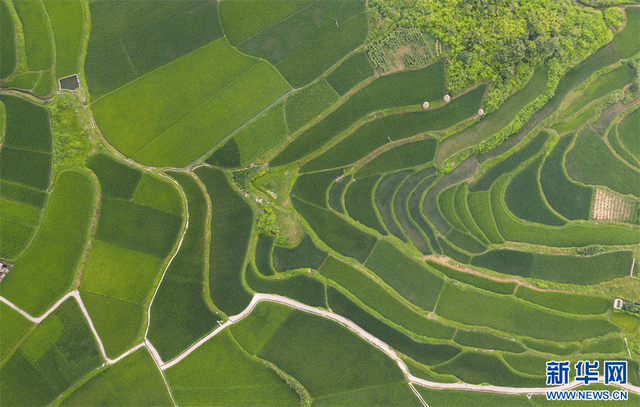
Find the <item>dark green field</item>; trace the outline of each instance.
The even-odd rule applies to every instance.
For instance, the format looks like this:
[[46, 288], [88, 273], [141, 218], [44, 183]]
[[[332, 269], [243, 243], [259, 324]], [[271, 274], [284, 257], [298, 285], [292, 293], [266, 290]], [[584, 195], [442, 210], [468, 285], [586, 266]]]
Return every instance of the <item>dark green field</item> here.
[[[340, 325], [332, 321], [294, 310], [258, 353], [259, 357], [270, 361], [300, 381], [313, 397], [321, 397], [403, 380], [404, 378], [396, 363], [374, 347]], [[287, 346], [283, 347], [284, 342]]]
[[436, 373], [445, 374], [452, 374], [467, 383], [477, 384], [486, 383], [499, 386], [518, 387], [544, 387], [546, 379], [542, 374], [535, 377], [527, 376], [516, 373], [509, 369], [505, 363], [495, 354], [480, 352], [466, 351], [453, 360], [442, 365], [438, 366], [433, 369]]
[[325, 144], [360, 119], [377, 110], [398, 106], [407, 106], [420, 104], [426, 100], [440, 99], [444, 94], [443, 84], [444, 66], [440, 61], [420, 70], [408, 72], [403, 72], [379, 78], [354, 94], [350, 99], [321, 121], [299, 136], [270, 162], [274, 166], [287, 164], [300, 159]]
[[297, 130], [313, 118], [321, 113], [337, 100], [339, 96], [325, 80], [322, 80], [292, 95], [286, 100], [285, 109], [285, 113], [289, 130], [293, 132]]
[[541, 133], [519, 150], [515, 152], [495, 166], [491, 167], [488, 171], [483, 174], [481, 178], [469, 186], [469, 191], [473, 192], [482, 191], [486, 191], [490, 189], [495, 180], [503, 174], [511, 172], [517, 168], [521, 164], [539, 153], [542, 148], [549, 138], [551, 133], [545, 132], [541, 132]]
[[7, 118], [4, 145], [17, 148], [45, 152], [51, 152], [52, 146], [52, 138], [48, 113], [43, 107], [33, 104], [25, 99], [9, 95], [0, 95], [0, 100], [5, 106]]
[[[94, 214], [96, 195], [93, 179], [85, 172], [72, 170], [61, 172], [56, 179], [49, 204], [43, 216], [43, 220], [33, 241], [0, 285], [2, 296], [13, 302], [31, 315], [39, 316], [61, 297], [70, 287], [83, 258]], [[53, 263], [56, 267], [48, 267]]]
[[374, 74], [374, 70], [369, 61], [365, 53], [361, 52], [353, 55], [343, 62], [340, 65], [337, 69], [327, 76], [326, 80], [335, 90], [341, 97], [357, 84]]
[[386, 175], [380, 182], [379, 182], [374, 193], [374, 201], [381, 218], [387, 230], [399, 239], [406, 242], [407, 238], [397, 222], [393, 210], [393, 202], [395, 194], [406, 178], [410, 176], [413, 171], [409, 170]]
[[418, 166], [428, 163], [434, 158], [437, 145], [436, 139], [427, 139], [401, 145], [393, 148], [379, 155], [359, 169], [354, 176], [357, 178], [375, 174], [380, 174], [396, 170]]
[[104, 346], [106, 355], [111, 358], [117, 357], [135, 345], [139, 335], [144, 328], [143, 323], [146, 317], [146, 313], [143, 307], [139, 305], [104, 296], [81, 291], [82, 300], [92, 320], [94, 326]]
[[297, 246], [291, 249], [276, 245], [273, 249], [272, 259], [275, 270], [281, 272], [303, 268], [310, 268], [315, 270], [319, 269], [327, 257], [327, 253], [317, 247], [313, 241], [310, 235], [307, 234]]
[[496, 181], [491, 190], [491, 204], [496, 224], [501, 234], [506, 240], [560, 247], [574, 247], [598, 244], [605, 245], [617, 245], [636, 244], [638, 240], [638, 235], [636, 231], [630, 228], [620, 226], [572, 224], [560, 228], [539, 226], [520, 222], [516, 220], [506, 211], [501, 200], [502, 191], [508, 178], [507, 173]]
[[461, 230], [468, 231], [479, 240], [484, 243], [487, 244], [491, 243], [480, 229], [474, 220], [470, 212], [467, 200], [468, 192], [468, 183], [460, 183], [457, 189], [454, 200], [454, 208], [456, 214], [464, 226]]
[[182, 405], [191, 405], [200, 403], [230, 405], [284, 405], [294, 406], [300, 402], [293, 389], [269, 367], [245, 354], [229, 333], [225, 331], [216, 336], [195, 351], [177, 365], [165, 371], [165, 375], [170, 386], [176, 402]]
[[387, 235], [386, 231], [378, 219], [373, 200], [373, 190], [378, 182], [379, 176], [369, 177], [358, 179], [351, 183], [344, 196], [345, 207], [349, 216], [360, 223], [377, 231], [383, 235]]
[[433, 311], [444, 283], [442, 279], [421, 265], [399, 250], [392, 244], [384, 240], [379, 240], [365, 265], [406, 299], [412, 303], [428, 311]]
[[473, 258], [470, 264], [507, 274], [572, 284], [592, 285], [629, 275], [627, 270], [631, 270], [632, 252], [628, 251], [616, 251], [588, 257], [567, 255], [555, 255], [540, 253], [532, 253], [517, 250], [503, 249], [494, 250]]
[[524, 286], [519, 286], [516, 293], [516, 296], [530, 302], [549, 308], [569, 313], [578, 314], [601, 314], [607, 312], [611, 307], [611, 300], [607, 298], [602, 297], [553, 292], [535, 290]]
[[[448, 104], [435, 109], [425, 111], [388, 115], [364, 124], [343, 140], [316, 158], [305, 164], [301, 167], [301, 171], [310, 171], [343, 166], [354, 163], [358, 160], [365, 157], [378, 148], [389, 142], [409, 137], [429, 131], [440, 130], [450, 127], [474, 114], [476, 106], [479, 106], [485, 87], [481, 86], [454, 99]], [[365, 92], [366, 88], [360, 92]], [[357, 93], [354, 97], [359, 97]]]
[[110, 155], [103, 153], [98, 153], [87, 160], [87, 165], [98, 177], [100, 184], [102, 194], [116, 198], [120, 198], [129, 200], [133, 197], [142, 174], [140, 170], [131, 167], [115, 159]]
[[638, 31], [640, 28], [640, 9], [632, 7], [625, 9], [627, 21], [625, 26], [621, 33], [614, 37], [615, 42], [620, 52], [621, 58], [628, 58], [640, 51], [640, 40], [637, 35]]
[[545, 198], [551, 207], [561, 215], [570, 220], [589, 219], [591, 207], [591, 202], [593, 191], [591, 188], [576, 184], [569, 179], [565, 173], [563, 165], [564, 155], [567, 149], [572, 142], [574, 137], [571, 134], [560, 138], [553, 150], [545, 160], [540, 171], [540, 185]]
[[617, 353], [624, 352], [626, 347], [625, 343], [623, 339], [619, 337], [615, 337], [608, 339], [599, 341], [587, 346], [580, 351], [581, 354], [604, 353]]
[[451, 279], [454, 279], [464, 283], [469, 284], [482, 289], [500, 294], [508, 295], [513, 293], [518, 283], [512, 282], [502, 282], [483, 277], [473, 274], [457, 270], [456, 269], [434, 261], [428, 260], [425, 263], [432, 268], [438, 270]]
[[328, 210], [322, 209], [293, 197], [292, 202], [295, 208], [305, 219], [316, 233], [319, 238], [328, 246], [337, 252], [343, 255], [354, 258], [362, 263], [366, 260], [376, 241], [375, 237], [364, 232], [349, 223]]
[[[636, 169], [619, 160], [595, 132], [587, 130], [578, 135], [574, 147], [567, 153], [565, 166], [569, 177], [574, 180], [590, 185], [602, 185], [622, 194], [631, 194], [640, 198], [640, 172]], [[599, 170], [594, 171], [595, 167]]]
[[212, 329], [219, 318], [212, 312], [204, 301], [205, 244], [207, 205], [204, 193], [193, 177], [181, 172], [170, 172], [171, 176], [178, 181], [187, 198], [189, 211], [189, 226], [186, 232], [179, 251], [173, 259], [166, 272], [152, 304], [148, 338], [166, 362]]
[[17, 202], [36, 207], [43, 207], [48, 195], [45, 191], [41, 191], [33, 188], [5, 181], [0, 179], [0, 197]]
[[322, 208], [328, 208], [327, 196], [330, 185], [338, 178], [343, 175], [343, 170], [339, 169], [337, 170], [327, 171], [302, 175], [297, 179], [295, 184], [291, 191], [291, 195], [304, 201]]
[[441, 339], [452, 339], [455, 329], [433, 320], [425, 317], [410, 309], [388, 291], [363, 273], [349, 265], [340, 261], [333, 257], [329, 257], [319, 272], [327, 278], [335, 282], [350, 292], [366, 305], [384, 317], [412, 332], [422, 336]]
[[624, 144], [625, 148], [639, 160], [640, 160], [640, 143], [637, 136], [637, 130], [640, 126], [640, 109], [637, 109], [622, 120], [618, 126], [618, 136], [621, 142]]
[[102, 198], [99, 218], [95, 238], [124, 248], [134, 250], [160, 258], [166, 257], [172, 250], [179, 234], [182, 223], [181, 217], [157, 209], [116, 198], [106, 197]]
[[480, 191], [482, 192], [468, 193], [467, 198], [467, 204], [473, 219], [481, 230], [484, 235], [488, 238], [491, 243], [503, 243], [504, 239], [498, 230], [493, 215], [491, 205], [490, 196], [488, 191]]
[[0, 46], [0, 52], [3, 56], [2, 60], [0, 63], [0, 78], [5, 78], [15, 71], [16, 63], [15, 32], [13, 20], [8, 10], [4, 1], [0, 5], [0, 35], [3, 39], [3, 40]]
[[551, 211], [544, 199], [542, 194], [540, 185], [538, 181], [540, 168], [543, 162], [543, 156], [533, 162], [527, 167], [514, 176], [505, 191], [505, 202], [506, 206], [517, 218], [528, 221], [553, 226], [561, 226], [567, 223], [567, 222]]
[[436, 253], [440, 254], [441, 251], [436, 240], [432, 227], [428, 224], [422, 212], [422, 207], [421, 203], [422, 197], [425, 191], [436, 182], [436, 176], [424, 180], [414, 191], [409, 198], [407, 204], [409, 211], [410, 218], [421, 231], [428, 240], [431, 249]]
[[266, 293], [279, 295], [290, 298], [311, 306], [318, 307], [326, 307], [325, 292], [325, 287], [321, 282], [311, 277], [304, 274], [298, 274], [292, 277], [284, 278], [270, 278], [268, 279], [258, 275], [252, 266], [248, 264], [245, 274], [245, 279], [249, 288], [261, 293]]
[[262, 233], [260, 233], [256, 244], [255, 259], [255, 263], [258, 270], [263, 276], [270, 276], [275, 274], [273, 267], [271, 263], [271, 255], [273, 247], [275, 240], [275, 236], [270, 235]]
[[449, 343], [437, 343], [419, 342], [385, 324], [355, 304], [333, 287], [328, 287], [328, 303], [332, 310], [352, 321], [369, 333], [388, 344], [390, 346], [417, 361], [423, 364], [433, 366], [447, 361], [456, 356], [461, 351], [458, 347]]
[[473, 326], [484, 326], [505, 332], [553, 341], [577, 341], [604, 335], [611, 332], [617, 332], [620, 328], [601, 318], [571, 317], [544, 310], [511, 297], [500, 296], [472, 289], [464, 289], [449, 283], [446, 284], [437, 304], [436, 313], [442, 317]]
[[435, 173], [434, 168], [428, 168], [417, 172], [405, 179], [401, 186], [398, 190], [394, 198], [393, 210], [397, 220], [409, 240], [421, 253], [426, 254], [432, 253], [430, 246], [418, 227], [411, 221], [411, 217], [408, 206], [408, 202], [411, 194], [414, 189], [427, 178], [432, 177]]
[[246, 255], [253, 224], [253, 216], [251, 207], [236, 192], [227, 179], [224, 173], [216, 169], [205, 167], [198, 167], [195, 172], [205, 186], [211, 200], [211, 234], [210, 259], [217, 259], [209, 262], [209, 288], [213, 302], [219, 309], [228, 315], [234, 315], [240, 313], [250, 303], [251, 295], [242, 287], [242, 273], [244, 269], [244, 259]]
[[15, 148], [4, 146], [0, 152], [0, 177], [4, 180], [20, 184], [43, 191], [47, 190], [49, 186], [52, 162], [52, 157], [51, 153], [34, 151]]
[[521, 353], [525, 351], [524, 347], [519, 342], [480, 331], [466, 330], [459, 329], [455, 334], [454, 341], [459, 344], [465, 346], [490, 350], [498, 350], [506, 352]]
[[328, 200], [330, 208], [331, 208], [341, 213], [345, 213], [345, 210], [343, 202], [343, 196], [345, 192], [345, 189], [351, 180], [351, 177], [343, 177], [340, 181], [334, 182], [331, 187], [329, 193], [329, 200]]
[[130, 405], [163, 406], [171, 405], [172, 402], [163, 378], [147, 349], [141, 349], [128, 356], [118, 363], [102, 371], [98, 375], [94, 376], [80, 388], [63, 401], [61, 405], [66, 406], [111, 405]]

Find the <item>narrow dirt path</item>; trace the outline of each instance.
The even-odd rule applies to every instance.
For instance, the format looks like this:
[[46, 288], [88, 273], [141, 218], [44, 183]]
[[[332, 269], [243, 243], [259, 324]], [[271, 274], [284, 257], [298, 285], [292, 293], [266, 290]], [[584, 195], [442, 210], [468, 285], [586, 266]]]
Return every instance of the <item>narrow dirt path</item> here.
[[[282, 296], [267, 294], [255, 294], [250, 304], [241, 313], [231, 317], [212, 332], [194, 344], [171, 361], [164, 363], [151, 343], [147, 340], [130, 349], [115, 359], [109, 359], [104, 352], [104, 348], [80, 297], [79, 291], [75, 290], [67, 294], [42, 316], [38, 318], [34, 318], [4, 298], [0, 296], [0, 300], [33, 322], [39, 323], [57, 308], [65, 300], [72, 296], [76, 299], [97, 340], [102, 354], [108, 364], [113, 364], [142, 347], [146, 347], [153, 357], [161, 372], [164, 380], [164, 371], [178, 363], [210, 339], [229, 326], [238, 322], [248, 316], [259, 302], [265, 301], [285, 305], [301, 311], [327, 318], [337, 322], [349, 329], [382, 351], [396, 362], [407, 379], [412, 390], [425, 406], [428, 406], [412, 385], [419, 385], [427, 388], [447, 390], [463, 390], [515, 395], [521, 394], [534, 395], [544, 395], [548, 391], [557, 391], [570, 390], [580, 387], [582, 383], [575, 381], [563, 386], [535, 388], [518, 388], [487, 385], [478, 385], [463, 383], [438, 383], [419, 378], [411, 374], [403, 360], [384, 342], [363, 329], [353, 322], [341, 316], [325, 310], [312, 307]], [[632, 393], [640, 395], [640, 387], [628, 384], [618, 386]], [[170, 394], [173, 399], [170, 388], [165, 380]], [[600, 378], [599, 382], [604, 379]]]

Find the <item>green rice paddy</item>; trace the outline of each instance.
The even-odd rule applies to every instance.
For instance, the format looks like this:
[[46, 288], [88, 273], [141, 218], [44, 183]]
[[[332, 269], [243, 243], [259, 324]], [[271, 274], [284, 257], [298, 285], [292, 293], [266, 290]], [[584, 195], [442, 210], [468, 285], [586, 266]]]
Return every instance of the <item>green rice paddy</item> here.
[[410, 302], [428, 311], [433, 311], [444, 283], [441, 278], [399, 250], [392, 244], [385, 240], [379, 240], [364, 266], [370, 269], [384, 281]]
[[189, 213], [189, 224], [178, 252], [167, 269], [162, 282], [159, 287], [151, 307], [148, 338], [165, 361], [170, 360], [198, 339], [213, 329], [219, 319], [209, 308], [204, 299], [205, 254], [206, 250], [205, 237], [208, 226], [206, 222], [207, 214], [207, 202], [203, 191], [193, 176], [182, 172], [172, 172], [168, 173], [179, 183], [187, 198]]
[[387, 235], [386, 231], [378, 219], [373, 199], [373, 191], [379, 179], [379, 176], [372, 176], [354, 180], [349, 186], [344, 196], [344, 201], [346, 210], [349, 216], [363, 225], [378, 231], [381, 235]]
[[301, 242], [293, 248], [288, 248], [276, 245], [273, 249], [272, 256], [273, 266], [277, 272], [282, 272], [303, 268], [308, 268], [318, 270], [324, 262], [328, 255], [326, 252], [318, 248], [313, 241], [310, 235], [305, 235]]
[[328, 84], [326, 80], [322, 80], [293, 94], [286, 100], [285, 111], [288, 128], [292, 133], [301, 127], [306, 123], [321, 113], [337, 100], [339, 96], [333, 88]]
[[0, 78], [5, 78], [15, 71], [16, 63], [15, 32], [13, 20], [4, 1], [0, 4], [0, 34], [3, 39], [2, 43], [0, 46], [0, 51], [3, 56], [2, 60], [0, 63]]
[[174, 214], [180, 216], [183, 212], [183, 202], [181, 194], [177, 191], [173, 182], [155, 177], [145, 172], [138, 183], [134, 194], [131, 201], [144, 205]]
[[542, 194], [541, 188], [538, 180], [540, 168], [543, 162], [542, 156], [514, 176], [505, 191], [505, 202], [506, 206], [514, 216], [522, 220], [554, 226], [562, 226], [567, 222], [551, 211]]
[[637, 33], [640, 28], [640, 11], [636, 8], [626, 8], [625, 11], [627, 20], [624, 29], [617, 35], [614, 38], [615, 43], [620, 52], [621, 58], [628, 58], [640, 51], [640, 41], [634, 33]]
[[[565, 166], [568, 176], [572, 179], [588, 185], [600, 185], [608, 187], [621, 194], [630, 194], [640, 198], [640, 172], [636, 169], [619, 160], [595, 132], [588, 130], [577, 135], [574, 147], [567, 153]], [[595, 167], [599, 171], [592, 171]]]
[[52, 40], [50, 33], [50, 22], [48, 18], [43, 3], [39, 1], [17, 1], [13, 5], [22, 24], [27, 60], [28, 69], [34, 71], [45, 69], [49, 68], [53, 63]]
[[611, 307], [611, 303], [610, 299], [603, 297], [592, 296], [553, 292], [535, 290], [524, 286], [519, 286], [516, 293], [516, 296], [530, 302], [549, 308], [569, 313], [578, 314], [601, 314], [607, 312]]
[[[239, 405], [237, 404], [286, 405], [296, 406], [299, 402], [297, 394], [288, 384], [264, 363], [245, 354], [235, 341], [230, 333], [226, 330], [197, 349], [181, 362], [165, 371], [166, 378], [176, 402], [182, 405], [191, 405], [201, 403]], [[201, 373], [194, 376], [194, 372]]]
[[290, 298], [314, 307], [324, 307], [326, 303], [325, 296], [325, 286], [319, 281], [310, 276], [303, 274], [299, 274], [286, 278], [266, 278], [259, 276], [251, 265], [248, 265], [245, 274], [245, 281], [250, 288], [258, 292], [265, 293], [274, 294]]
[[244, 199], [240, 197], [230, 184], [225, 174], [219, 170], [206, 167], [199, 167], [195, 172], [205, 186], [211, 201], [211, 240], [209, 258], [217, 260], [209, 262], [209, 289], [212, 300], [216, 307], [228, 315], [235, 315], [244, 310], [251, 300], [251, 295], [242, 287], [242, 274], [244, 270], [244, 259], [247, 252], [253, 221], [252, 209]]
[[505, 332], [553, 341], [578, 341], [604, 335], [610, 332], [617, 332], [619, 328], [604, 319], [593, 317], [570, 317], [536, 307], [511, 297], [499, 296], [472, 289], [466, 289], [447, 283], [442, 291], [437, 305], [436, 312], [439, 316], [472, 326], [484, 326]]
[[374, 70], [365, 53], [356, 53], [340, 64], [340, 66], [327, 76], [326, 80], [335, 90], [339, 95], [343, 95], [356, 85], [374, 74]]
[[540, 171], [540, 176], [539, 181], [545, 199], [551, 208], [564, 217], [569, 220], [578, 220], [576, 219], [588, 220], [590, 215], [593, 191], [591, 188], [576, 184], [569, 179], [566, 174], [563, 165], [564, 154], [574, 138], [571, 134], [560, 138], [553, 150], [545, 160]]
[[640, 109], [637, 109], [625, 117], [618, 126], [618, 137], [628, 151], [640, 161], [640, 144], [637, 139], [637, 129], [640, 124]]
[[[43, 216], [42, 223], [32, 243], [16, 263], [11, 272], [0, 284], [1, 295], [13, 302], [31, 315], [39, 316], [54, 303], [71, 287], [75, 275], [84, 255], [94, 213], [96, 194], [93, 180], [84, 172], [72, 170], [59, 173], [55, 182], [50, 202]], [[53, 264], [57, 266], [48, 267]], [[29, 292], [28, 296], [23, 294]]]
[[[419, 335], [432, 338], [449, 339], [453, 337], [455, 329], [427, 318], [410, 309], [392, 294], [369, 277], [353, 267], [330, 256], [320, 270], [320, 274], [336, 283], [350, 292], [366, 305], [381, 315], [406, 329]], [[328, 303], [331, 307], [331, 298]]]
[[291, 191], [291, 195], [296, 197], [305, 202], [323, 208], [327, 208], [328, 206], [327, 198], [330, 185], [343, 174], [343, 170], [335, 170], [329, 171], [301, 175], [297, 180]]
[[170, 396], [161, 374], [149, 352], [144, 347], [128, 356], [118, 363], [102, 371], [92, 378], [63, 401], [61, 405], [66, 406], [111, 405], [130, 405], [163, 406], [172, 404]]
[[292, 202], [294, 207], [304, 218], [315, 232], [320, 239], [332, 249], [341, 254], [348, 257], [352, 257], [362, 263], [366, 260], [376, 242], [376, 238], [364, 232], [345, 220], [333, 213], [329, 211], [307, 203], [292, 196]]

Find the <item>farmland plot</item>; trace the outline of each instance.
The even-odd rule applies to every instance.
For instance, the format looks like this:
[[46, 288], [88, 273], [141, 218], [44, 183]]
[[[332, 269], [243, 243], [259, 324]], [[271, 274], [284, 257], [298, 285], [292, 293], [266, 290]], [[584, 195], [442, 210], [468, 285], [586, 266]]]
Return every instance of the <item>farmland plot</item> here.
[[[55, 182], [50, 202], [46, 210], [40, 227], [32, 243], [15, 264], [11, 272], [0, 284], [0, 289], [3, 296], [32, 315], [40, 315], [70, 288], [85, 251], [95, 209], [96, 193], [93, 180], [88, 174], [75, 170], [60, 172]], [[56, 267], [48, 267], [55, 263]]]
[[329, 193], [329, 206], [334, 210], [341, 213], [345, 213], [345, 210], [343, 202], [343, 197], [346, 189], [351, 180], [351, 177], [344, 177], [338, 181], [334, 182], [330, 188]]
[[4, 39], [0, 45], [0, 52], [3, 56], [2, 60], [0, 63], [0, 78], [5, 78], [12, 74], [15, 69], [17, 60], [16, 55], [16, 51], [15, 32], [13, 20], [4, 1], [0, 3], [0, 36]]
[[596, 189], [591, 215], [593, 220], [599, 220], [637, 224], [640, 220], [638, 214], [640, 203], [637, 199], [626, 198], [603, 189]]
[[228, 315], [234, 315], [240, 313], [250, 302], [251, 296], [242, 286], [242, 275], [253, 222], [253, 215], [251, 207], [241, 198], [231, 186], [224, 173], [216, 169], [205, 167], [198, 167], [195, 172], [205, 186], [211, 201], [211, 238], [209, 259], [216, 259], [209, 262], [209, 289], [212, 300], [216, 307]]
[[640, 51], [640, 41], [635, 34], [640, 28], [640, 10], [634, 7], [625, 9], [627, 21], [625, 26], [621, 33], [614, 37], [614, 40], [620, 52], [621, 58], [628, 58]]
[[380, 176], [372, 176], [358, 179], [350, 184], [344, 196], [345, 207], [349, 216], [363, 225], [378, 231], [382, 236], [388, 233], [381, 224], [375, 209], [373, 199], [373, 193]]
[[429, 254], [432, 252], [429, 244], [423, 236], [419, 228], [412, 222], [408, 207], [408, 202], [411, 194], [415, 187], [421, 183], [426, 178], [433, 176], [435, 172], [433, 168], [427, 168], [417, 172], [405, 179], [401, 186], [398, 190], [394, 198], [393, 207], [394, 213], [398, 222], [411, 243], [423, 254]]
[[125, 358], [120, 362], [102, 371], [85, 383], [62, 402], [62, 406], [113, 405], [131, 405], [164, 406], [172, 404], [170, 396], [162, 376], [153, 359], [146, 348], [142, 348]]
[[[274, 68], [265, 63], [241, 54], [233, 49], [224, 38], [220, 38], [153, 71], [95, 101], [92, 106], [95, 117], [103, 133], [109, 142], [126, 156], [136, 155], [135, 159], [145, 164], [184, 166], [204, 155], [239, 127], [252, 118], [290, 89]], [[255, 96], [248, 104], [240, 95], [250, 91]], [[175, 143], [181, 143], [182, 147], [191, 145], [190, 149], [179, 148], [180, 154], [175, 155]], [[172, 79], [178, 76], [185, 79], [179, 82]], [[267, 86], [256, 86], [258, 82], [270, 84]], [[216, 114], [204, 113], [215, 110]], [[204, 79], [201, 72], [206, 72]]]
[[272, 256], [273, 266], [277, 272], [282, 272], [303, 268], [308, 268], [318, 270], [328, 256], [326, 252], [318, 248], [313, 241], [310, 235], [307, 234], [297, 246], [293, 248], [288, 248], [276, 245], [273, 249]]
[[165, 361], [169, 360], [212, 329], [220, 318], [211, 311], [205, 302], [204, 291], [205, 260], [207, 224], [207, 203], [204, 193], [193, 176], [180, 172], [170, 172], [169, 175], [178, 181], [187, 198], [189, 213], [189, 224], [178, 252], [169, 266], [159, 287], [151, 307], [148, 338]]
[[392, 107], [418, 105], [427, 100], [433, 101], [444, 97], [444, 65], [439, 61], [427, 67], [417, 71], [403, 72], [379, 78], [358, 91], [343, 104], [318, 123], [299, 136], [271, 161], [271, 165], [275, 166], [288, 164], [300, 159], [317, 149], [369, 114], [379, 110]]
[[56, 56], [55, 61], [55, 80], [60, 78], [79, 73], [79, 59], [81, 51], [82, 39], [84, 32], [84, 11], [82, 2], [78, 0], [66, 1], [44, 0], [45, 7], [51, 22], [55, 43]]
[[618, 137], [628, 151], [633, 154], [634, 157], [640, 160], [640, 143], [637, 136], [637, 130], [640, 126], [640, 109], [637, 109], [622, 120], [618, 126]]
[[[574, 146], [567, 154], [565, 164], [568, 176], [572, 179], [590, 185], [600, 185], [608, 187], [621, 194], [630, 194], [640, 198], [640, 172], [617, 158], [595, 132], [588, 130], [578, 135]], [[598, 167], [598, 171], [591, 170]]]
[[367, 78], [372, 76], [375, 72], [368, 59], [365, 53], [361, 52], [353, 55], [339, 65], [340, 66], [327, 76], [326, 80], [335, 90], [341, 97], [353, 87]]
[[[422, 336], [441, 339], [452, 339], [455, 329], [432, 319], [427, 318], [421, 314], [411, 309], [385, 288], [357, 269], [331, 256], [320, 269], [320, 274], [333, 281], [341, 287], [347, 290], [365, 305], [387, 319], [409, 331]], [[331, 297], [331, 289], [328, 293]], [[331, 307], [331, 299], [328, 303]]]
[[305, 304], [316, 307], [323, 307], [326, 305], [325, 294], [325, 287], [321, 282], [303, 272], [286, 278], [265, 278], [257, 274], [252, 265], [248, 265], [245, 272], [245, 281], [250, 288], [258, 292], [274, 294], [290, 298]]
[[53, 41], [50, 34], [51, 30], [50, 23], [43, 4], [41, 1], [16, 1], [13, 5], [22, 24], [23, 29], [28, 70], [35, 71], [49, 68], [53, 62]]

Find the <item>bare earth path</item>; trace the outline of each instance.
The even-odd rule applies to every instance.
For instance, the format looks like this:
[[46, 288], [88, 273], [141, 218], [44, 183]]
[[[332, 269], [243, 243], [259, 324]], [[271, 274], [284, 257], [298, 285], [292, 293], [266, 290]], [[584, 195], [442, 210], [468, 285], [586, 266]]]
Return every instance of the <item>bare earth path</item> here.
[[[395, 360], [407, 379], [411, 388], [424, 405], [427, 405], [413, 386], [414, 384], [433, 389], [464, 390], [514, 395], [523, 394], [531, 395], [536, 394], [542, 395], [551, 390], [556, 391], [576, 389], [583, 384], [575, 381], [563, 386], [535, 388], [522, 388], [504, 387], [489, 385], [478, 385], [462, 383], [441, 383], [429, 381], [413, 376], [409, 371], [406, 365], [387, 344], [344, 317], [322, 309], [315, 308], [285, 297], [269, 294], [255, 294], [249, 306], [239, 314], [231, 317], [212, 332], [195, 343], [174, 359], [165, 363], [150, 342], [146, 339], [141, 343], [130, 349], [115, 359], [110, 359], [106, 356], [103, 345], [81, 300], [79, 292], [75, 290], [67, 294], [39, 318], [34, 318], [4, 298], [0, 296], [0, 300], [33, 322], [39, 323], [55, 310], [60, 304], [70, 297], [74, 297], [78, 303], [99, 345], [102, 355], [108, 364], [113, 364], [142, 347], [147, 347], [162, 372], [178, 363], [195, 350], [227, 327], [240, 321], [249, 315], [259, 302], [266, 301], [285, 305], [301, 311], [327, 318], [337, 322], [349, 329], [382, 351], [388, 356]], [[640, 387], [628, 384], [618, 386], [625, 390], [640, 395]]]

